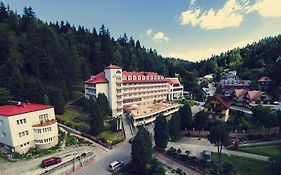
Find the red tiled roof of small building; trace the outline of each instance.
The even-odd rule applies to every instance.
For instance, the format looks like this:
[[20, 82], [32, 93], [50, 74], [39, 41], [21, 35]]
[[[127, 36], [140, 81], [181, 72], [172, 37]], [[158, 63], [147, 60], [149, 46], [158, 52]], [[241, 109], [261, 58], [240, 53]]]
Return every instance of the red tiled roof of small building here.
[[258, 97], [264, 94], [266, 92], [258, 91], [248, 91], [248, 97], [250, 101], [254, 100]]
[[227, 97], [221, 95], [219, 96], [209, 96], [206, 101], [204, 105], [202, 106], [206, 106], [206, 104], [207, 104], [214, 99], [220, 102], [225, 108], [226, 109], [228, 109], [231, 105], [231, 103]]
[[243, 95], [247, 94], [248, 91], [244, 89], [236, 89], [234, 95], [238, 98], [242, 96]]
[[20, 114], [27, 113], [31, 112], [38, 111], [51, 108], [55, 108], [52, 106], [40, 104], [26, 103], [27, 104], [22, 103], [21, 105], [10, 105], [0, 106], [0, 115], [7, 116], [12, 116]]
[[268, 77], [262, 77], [257, 81], [260, 82], [271, 82], [271, 79]]
[[110, 64], [112, 65], [110, 65], [104, 68], [107, 69], [121, 69], [123, 68], [116, 65]]
[[94, 76], [93, 76], [89, 79], [85, 81], [83, 81], [87, 84], [91, 84], [104, 83], [108, 83], [108, 81], [105, 76], [105, 74], [106, 73], [102, 72], [98, 74]]

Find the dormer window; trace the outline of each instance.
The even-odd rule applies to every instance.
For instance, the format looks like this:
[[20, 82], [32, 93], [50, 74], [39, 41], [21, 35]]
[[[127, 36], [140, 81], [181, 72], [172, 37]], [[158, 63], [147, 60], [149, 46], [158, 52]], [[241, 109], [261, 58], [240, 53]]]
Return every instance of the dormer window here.
[[153, 76], [150, 76], [150, 80], [153, 80]]
[[145, 80], [145, 76], [142, 76], [142, 80]]
[[157, 76], [154, 76], [155, 81], [157, 78]]
[[161, 79], [164, 79], [164, 76], [161, 76]]
[[158, 79], [160, 79], [160, 76], [158, 76]]
[[136, 80], [136, 76], [133, 76], [133, 80]]
[[141, 76], [138, 76], [138, 80], [141, 80]]
[[116, 73], [119, 74], [122, 72], [119, 70], [117, 70]]
[[132, 80], [132, 77], [130, 76], [128, 76], [128, 80]]
[[127, 80], [127, 77], [125, 76], [123, 76], [123, 80]]
[[146, 80], [149, 80], [149, 76], [146, 76]]

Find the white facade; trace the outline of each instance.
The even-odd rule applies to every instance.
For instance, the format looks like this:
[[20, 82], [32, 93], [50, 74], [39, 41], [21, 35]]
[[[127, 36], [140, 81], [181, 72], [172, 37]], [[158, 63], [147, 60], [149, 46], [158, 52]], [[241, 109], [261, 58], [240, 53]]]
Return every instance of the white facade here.
[[107, 96], [110, 106], [112, 110], [113, 117], [123, 116], [124, 109], [129, 108], [133, 105], [147, 105], [169, 100], [170, 101], [179, 99], [183, 97], [183, 87], [180, 83], [177, 78], [166, 78], [153, 72], [130, 72], [122, 71], [122, 68], [114, 65], [109, 65], [111, 66], [106, 67], [104, 71], [96, 75], [85, 81], [85, 98], [89, 99], [89, 98], [93, 97], [94, 99], [98, 97], [98, 93], [103, 93]]
[[56, 145], [58, 142], [58, 132], [57, 123], [54, 112], [54, 108], [50, 106], [34, 104], [27, 104], [19, 106], [14, 105], [0, 106], [0, 149], [5, 152], [14, 152], [23, 153], [27, 152], [29, 148], [33, 147], [37, 147], [43, 149], [49, 148]]

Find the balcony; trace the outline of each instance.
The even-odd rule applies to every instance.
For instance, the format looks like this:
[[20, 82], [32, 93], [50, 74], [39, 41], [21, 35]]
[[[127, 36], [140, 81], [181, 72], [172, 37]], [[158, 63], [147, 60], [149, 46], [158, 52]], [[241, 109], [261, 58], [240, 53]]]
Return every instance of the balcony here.
[[43, 127], [55, 124], [57, 123], [57, 120], [56, 119], [52, 119], [44, 122], [41, 122], [38, 124], [33, 125], [32, 127], [37, 127], [35, 128], [39, 127]]

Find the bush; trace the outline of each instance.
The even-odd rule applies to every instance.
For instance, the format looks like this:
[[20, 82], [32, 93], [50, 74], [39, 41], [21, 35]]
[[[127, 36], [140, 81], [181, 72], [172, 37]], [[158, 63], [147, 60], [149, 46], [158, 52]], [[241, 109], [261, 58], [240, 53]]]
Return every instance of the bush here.
[[224, 163], [223, 168], [224, 173], [227, 175], [231, 174], [232, 173], [234, 169], [232, 164], [226, 163]]

